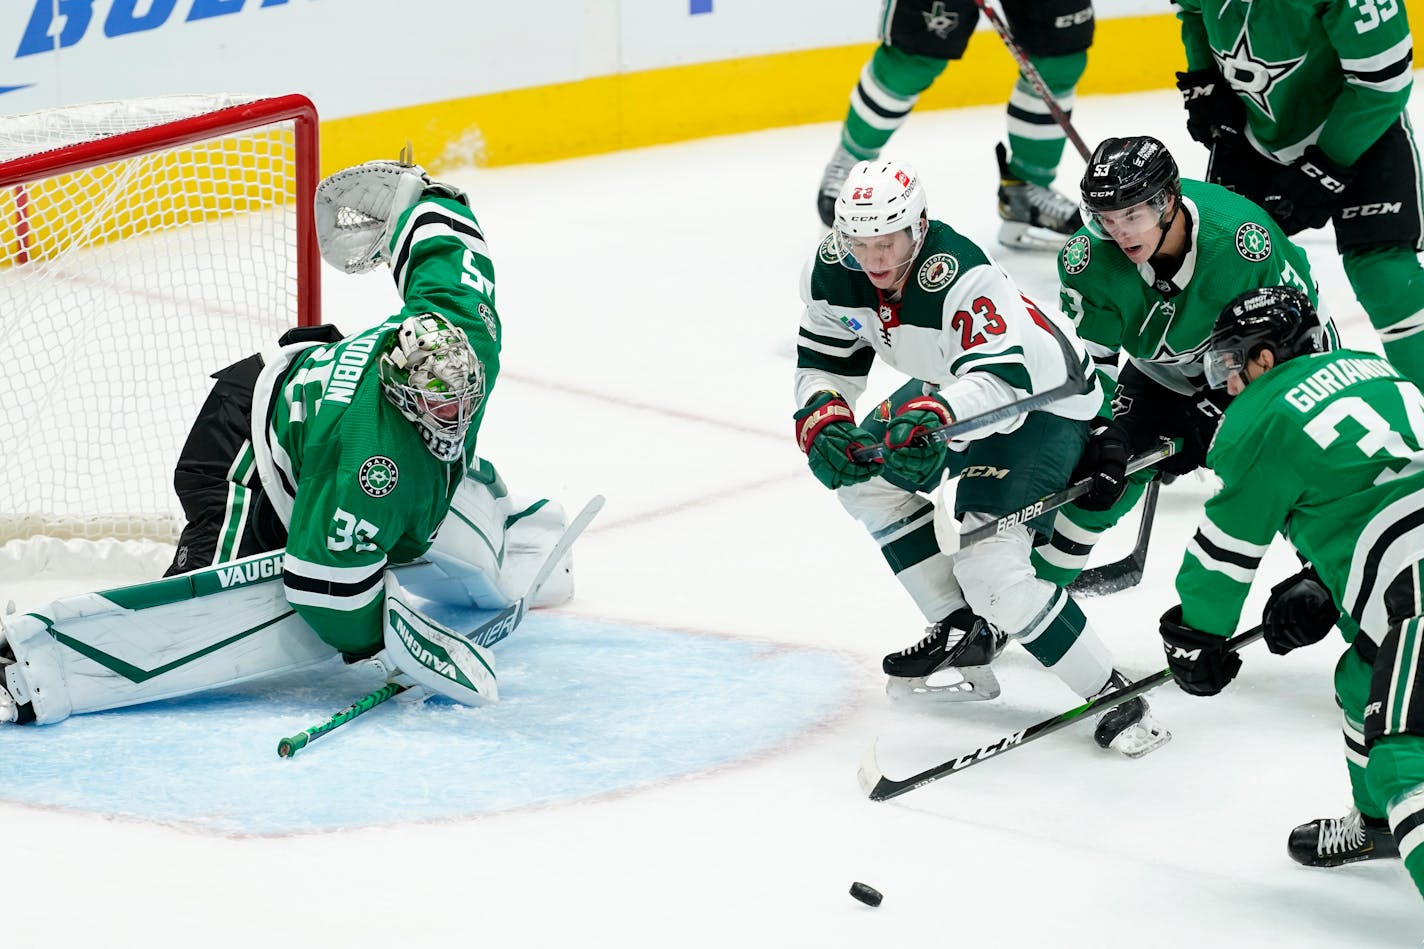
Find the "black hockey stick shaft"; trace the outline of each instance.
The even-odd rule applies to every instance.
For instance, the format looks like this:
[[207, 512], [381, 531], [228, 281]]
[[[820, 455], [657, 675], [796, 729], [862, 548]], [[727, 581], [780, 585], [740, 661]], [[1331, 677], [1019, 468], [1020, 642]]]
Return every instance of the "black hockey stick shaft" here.
[[[945, 442], [1004, 420], [1036, 410], [1063, 399], [1083, 393], [1086, 383], [1081, 366], [1076, 359], [1070, 359], [1068, 377], [1063, 383], [1044, 391], [961, 420], [955, 421], [918, 437], [930, 443]], [[887, 452], [886, 445], [860, 447], [851, 453], [854, 460], [863, 463], [883, 458]], [[1055, 339], [1064, 350], [1065, 356], [1072, 357], [1072, 350], [1054, 333]]]
[[[1088, 492], [1092, 484], [1092, 478], [1085, 478], [1053, 494], [1045, 496], [1022, 508], [959, 535], [959, 550], [963, 548], [1062, 507], [1070, 503]], [[1135, 456], [1129, 461], [1125, 471], [1129, 475], [1158, 463], [1176, 452], [1174, 443], [1164, 441], [1163, 446]], [[1152, 481], [1149, 491], [1158, 483]], [[944, 550], [948, 554], [954, 551]]]
[[1146, 558], [1161, 485], [1160, 480], [1154, 479], [1148, 486], [1144, 499], [1135, 546], [1126, 557], [1116, 561], [1083, 570], [1068, 586], [1069, 592], [1075, 595], [1097, 596], [1116, 592], [1136, 586], [1141, 580], [1145, 569]]
[[[1113, 692], [1105, 694], [1067, 711], [1015, 733], [1008, 735], [904, 779], [898, 780], [883, 776], [875, 762], [873, 745], [862, 765], [859, 776], [862, 787], [870, 799], [876, 801], [889, 800], [966, 769], [998, 755], [1015, 749], [1089, 717], [1094, 713], [1114, 706], [1145, 693], [1172, 679], [1171, 669], [1163, 669]], [[1264, 627], [1258, 626], [1228, 640], [1225, 648], [1234, 652], [1264, 636]]]
[[1069, 117], [1059, 104], [1026, 53], [1014, 39], [996, 9], [986, 0], [975, 0], [977, 6], [983, 11], [1021, 71], [1048, 108], [1054, 120], [1064, 131], [1085, 162], [1090, 160], [1091, 152], [1073, 126]]

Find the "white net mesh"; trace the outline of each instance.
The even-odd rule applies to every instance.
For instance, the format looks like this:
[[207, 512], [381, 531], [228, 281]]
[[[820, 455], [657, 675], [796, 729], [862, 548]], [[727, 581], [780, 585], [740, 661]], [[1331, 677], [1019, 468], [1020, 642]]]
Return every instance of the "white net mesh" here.
[[9, 469], [0, 512], [0, 542], [27, 535], [174, 539], [183, 521], [172, 487], [172, 469], [189, 427], [211, 384], [209, 374], [271, 343], [298, 320], [296, 124], [288, 120], [183, 145], [159, 146], [134, 157], [105, 161], [104, 150], [129, 147], [120, 134], [154, 127], [184, 131], [184, 121], [251, 99], [186, 96], [65, 108], [0, 119], [0, 180], [13, 179], [17, 165], [40, 153], [54, 168], [71, 165], [73, 154], [54, 150], [92, 141], [98, 164], [58, 174], [30, 167], [23, 180], [0, 187], [0, 348], [7, 370], [0, 374], [0, 452]]

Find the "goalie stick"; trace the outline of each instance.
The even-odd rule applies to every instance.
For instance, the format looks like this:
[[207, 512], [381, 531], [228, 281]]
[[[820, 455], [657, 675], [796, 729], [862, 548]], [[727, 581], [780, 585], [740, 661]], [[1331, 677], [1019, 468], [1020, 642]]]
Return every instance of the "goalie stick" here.
[[[549, 553], [523, 596], [489, 620], [468, 633], [465, 637], [482, 646], [490, 646], [505, 638], [522, 619], [533, 599], [584, 530], [604, 506], [605, 498], [597, 494], [585, 506], [569, 525]], [[408, 689], [409, 686], [388, 682], [322, 723], [279, 741], [278, 757], [290, 758], [312, 741], [347, 723]]]
[[[1143, 694], [1173, 678], [1170, 669], [1163, 669], [1117, 690], [1098, 697], [1065, 712], [953, 758], [904, 779], [890, 779], [881, 772], [876, 757], [876, 746], [873, 742], [862, 761], [857, 775], [861, 788], [872, 801], [884, 801], [892, 799], [1023, 745], [1089, 717], [1094, 712], [1111, 707]], [[1227, 640], [1226, 648], [1234, 652], [1264, 636], [1264, 627], [1258, 626]]]
[[1141, 581], [1145, 567], [1146, 556], [1161, 484], [1160, 480], [1155, 479], [1149, 483], [1145, 493], [1136, 542], [1134, 547], [1127, 556], [1117, 561], [1085, 569], [1066, 587], [1073, 595], [1090, 597], [1110, 594], [1135, 586]]
[[[959, 533], [957, 546], [950, 550], [942, 538], [940, 542], [941, 552], [947, 555], [1064, 506], [1087, 493], [1092, 485], [1092, 478], [1085, 478], [1053, 494], [1045, 496], [1018, 510], [1007, 514], [971, 530]], [[1165, 441], [1162, 446], [1129, 459], [1125, 472], [1129, 475], [1156, 464], [1174, 453], [1176, 445]], [[1149, 502], [1155, 507], [1155, 489], [1158, 483], [1154, 480], [1149, 487]], [[1143, 548], [1143, 558], [1145, 561], [1145, 531], [1140, 531], [1138, 544]], [[1143, 524], [1147, 525], [1150, 518], [1150, 507], [1144, 507]], [[1113, 568], [1119, 564], [1110, 564], [1098, 569]], [[1138, 580], [1142, 574], [1138, 567]], [[1074, 588], [1070, 587], [1071, 592], [1079, 592]]]
[[975, 0], [976, 5], [983, 11], [1022, 73], [1048, 108], [1054, 120], [1064, 131], [1085, 162], [1091, 160], [1091, 151], [1072, 125], [1071, 120], [1061, 107], [1024, 50], [1017, 44], [1000, 15], [987, 0]]

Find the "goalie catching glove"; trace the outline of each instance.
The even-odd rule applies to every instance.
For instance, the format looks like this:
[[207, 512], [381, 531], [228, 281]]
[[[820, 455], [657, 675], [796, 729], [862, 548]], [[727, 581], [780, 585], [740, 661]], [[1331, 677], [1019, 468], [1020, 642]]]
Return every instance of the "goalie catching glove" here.
[[944, 465], [948, 449], [947, 442], [928, 438], [932, 432], [953, 422], [954, 418], [947, 404], [935, 394], [927, 394], [910, 399], [902, 404], [893, 416], [889, 415], [889, 403], [882, 403], [879, 410], [884, 415], [887, 426], [884, 442], [887, 449], [885, 460], [887, 470], [911, 484], [919, 484], [928, 480]]
[[468, 206], [468, 201], [462, 192], [453, 187], [432, 181], [421, 166], [392, 161], [372, 161], [336, 172], [321, 181], [316, 190], [314, 208], [318, 242], [321, 255], [326, 262], [349, 274], [363, 273], [388, 260], [394, 232], [403, 213], [427, 195], [455, 200]]
[[822, 484], [831, 489], [865, 482], [881, 472], [881, 463], [878, 459], [871, 462], [859, 462], [852, 456], [855, 450], [875, 445], [876, 440], [870, 433], [856, 425], [850, 407], [837, 392], [822, 389], [811, 397], [805, 406], [793, 415], [797, 444], [806, 455], [813, 474]]

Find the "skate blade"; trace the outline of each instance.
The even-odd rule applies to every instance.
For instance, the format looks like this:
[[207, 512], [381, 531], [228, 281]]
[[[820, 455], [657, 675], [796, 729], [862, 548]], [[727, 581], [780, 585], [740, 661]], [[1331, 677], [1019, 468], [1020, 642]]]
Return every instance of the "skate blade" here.
[[1171, 732], [1159, 725], [1144, 727], [1140, 724], [1134, 724], [1115, 736], [1108, 746], [1112, 750], [1132, 759], [1139, 758], [1163, 746], [1171, 740]]
[[[937, 671], [926, 677], [905, 678], [892, 676], [887, 678], [886, 693], [892, 700], [899, 701], [909, 699], [948, 703], [992, 700], [1001, 694], [1001, 689], [996, 676], [988, 665]], [[935, 677], [950, 671], [960, 674], [961, 679], [951, 682], [931, 682]]]
[[1055, 253], [1061, 250], [1070, 235], [1064, 235], [1047, 228], [1032, 225], [1022, 222], [1004, 221], [1001, 225], [997, 239], [1001, 245], [1014, 249]]

